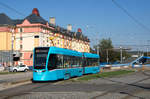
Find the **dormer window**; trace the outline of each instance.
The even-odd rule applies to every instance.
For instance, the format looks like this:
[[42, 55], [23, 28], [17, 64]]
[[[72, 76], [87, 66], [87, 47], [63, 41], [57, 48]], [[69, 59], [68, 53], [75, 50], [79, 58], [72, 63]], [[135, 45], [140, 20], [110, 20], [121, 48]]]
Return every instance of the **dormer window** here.
[[45, 33], [45, 31], [47, 30], [43, 29], [43, 33]]
[[23, 32], [23, 28], [18, 28], [18, 32]]

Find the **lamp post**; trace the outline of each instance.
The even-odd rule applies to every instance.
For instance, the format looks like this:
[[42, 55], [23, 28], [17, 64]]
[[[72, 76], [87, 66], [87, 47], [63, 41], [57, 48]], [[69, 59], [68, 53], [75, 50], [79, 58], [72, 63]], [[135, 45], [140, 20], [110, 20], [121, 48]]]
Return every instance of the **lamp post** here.
[[108, 64], [109, 61], [108, 54], [108, 49], [106, 49], [107, 59], [106, 58]]
[[99, 33], [97, 31], [97, 36], [96, 40], [97, 44], [97, 53], [99, 56], [99, 44], [97, 43], [99, 43], [98, 39], [98, 35]]
[[122, 63], [122, 46], [120, 46], [120, 63]]
[[99, 56], [99, 46], [97, 44], [97, 53]]
[[12, 45], [11, 50], [11, 65], [14, 66], [13, 56], [14, 50], [13, 51], [14, 41], [14, 34], [13, 36], [14, 32], [14, 27], [12, 30], [11, 43], [11, 47]]

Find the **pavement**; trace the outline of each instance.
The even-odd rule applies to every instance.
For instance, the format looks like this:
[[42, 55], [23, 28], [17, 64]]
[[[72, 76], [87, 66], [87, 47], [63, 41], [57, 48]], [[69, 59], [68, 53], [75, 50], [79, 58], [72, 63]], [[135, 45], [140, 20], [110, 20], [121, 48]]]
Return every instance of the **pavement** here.
[[138, 71], [133, 73], [120, 76], [117, 76], [109, 78], [102, 78], [94, 79], [89, 81], [77, 82], [73, 82], [68, 80], [55, 82], [35, 83], [30, 83], [0, 91], [0, 98], [3, 99], [150, 99], [150, 71], [146, 70], [148, 71]]
[[20, 84], [31, 82], [32, 76], [32, 72], [28, 72], [30, 71], [26, 72], [21, 72], [14, 74], [8, 74], [0, 75], [0, 90], [3, 90], [9, 88], [14, 87], [18, 85], [22, 85]]

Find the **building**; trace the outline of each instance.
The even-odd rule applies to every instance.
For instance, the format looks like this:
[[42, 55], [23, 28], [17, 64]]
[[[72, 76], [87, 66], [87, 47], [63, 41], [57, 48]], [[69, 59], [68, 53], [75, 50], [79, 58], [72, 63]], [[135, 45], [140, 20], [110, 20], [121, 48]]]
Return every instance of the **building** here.
[[23, 19], [21, 19], [13, 20], [3, 13], [0, 14], [0, 41], [1, 39], [0, 46], [0, 50], [6, 50], [11, 51], [12, 49], [14, 53], [14, 57], [19, 57], [17, 61], [14, 63], [16, 64], [20, 63], [25, 64], [29, 66], [33, 65], [32, 53], [34, 48], [35, 47], [56, 46], [61, 48], [65, 48], [78, 51], [81, 52], [90, 52], [90, 41], [87, 37], [83, 35], [81, 29], [79, 28], [77, 32], [72, 32], [72, 26], [69, 24], [66, 29], [56, 25], [54, 16], [50, 18], [50, 22], [47, 21], [41, 17], [39, 12], [38, 9], [34, 8], [31, 14]]

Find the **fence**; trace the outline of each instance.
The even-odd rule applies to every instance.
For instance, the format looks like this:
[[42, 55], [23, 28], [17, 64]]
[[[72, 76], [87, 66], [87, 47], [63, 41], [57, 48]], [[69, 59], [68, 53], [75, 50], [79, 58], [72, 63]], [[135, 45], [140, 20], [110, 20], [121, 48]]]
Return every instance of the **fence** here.
[[12, 56], [12, 51], [8, 51], [2, 50], [0, 52], [0, 65], [7, 66], [11, 66], [12, 64], [13, 57]]

